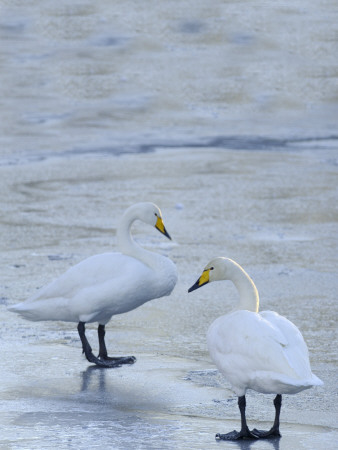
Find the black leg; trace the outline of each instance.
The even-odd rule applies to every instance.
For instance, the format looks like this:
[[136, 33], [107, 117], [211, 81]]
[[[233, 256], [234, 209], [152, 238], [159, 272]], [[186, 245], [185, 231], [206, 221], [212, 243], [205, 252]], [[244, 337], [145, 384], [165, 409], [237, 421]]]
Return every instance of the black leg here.
[[107, 362], [112, 361], [120, 365], [123, 364], [133, 364], [136, 360], [137, 359], [133, 356], [121, 357], [110, 357], [108, 356], [106, 347], [105, 342], [105, 325], [100, 324], [98, 327], [99, 350], [99, 357], [101, 361], [105, 361]]
[[99, 358], [103, 359], [107, 359], [108, 358], [107, 351], [105, 343], [105, 326], [100, 324], [98, 327], [98, 331], [99, 347]]
[[275, 412], [275, 417], [273, 427], [268, 431], [259, 430], [255, 429], [251, 431], [259, 437], [259, 438], [276, 437], [281, 437], [281, 435], [279, 429], [280, 421], [279, 423], [282, 400], [282, 396], [279, 394], [277, 394], [274, 400]]
[[246, 400], [245, 395], [238, 398], [238, 404], [241, 416], [241, 429], [239, 433], [235, 430], [226, 434], [219, 434], [219, 433], [215, 436], [217, 440], [228, 440], [251, 439], [255, 439], [259, 438], [255, 434], [255, 433], [250, 431], [247, 425], [245, 412], [246, 404]]
[[107, 368], [118, 367], [121, 365], [118, 362], [114, 361], [109, 362], [107, 361], [103, 361], [100, 359], [94, 356], [92, 352], [92, 349], [86, 337], [85, 332], [85, 323], [83, 322], [79, 322], [78, 325], [78, 332], [82, 343], [83, 353], [85, 353], [85, 355], [88, 361], [93, 363], [101, 367]]

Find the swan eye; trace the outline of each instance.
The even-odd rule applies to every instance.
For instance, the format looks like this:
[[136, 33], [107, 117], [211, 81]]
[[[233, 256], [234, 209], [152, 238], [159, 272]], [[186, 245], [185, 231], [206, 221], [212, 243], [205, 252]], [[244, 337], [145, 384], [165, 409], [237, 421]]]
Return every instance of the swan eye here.
[[211, 267], [210, 270], [214, 270], [214, 267]]

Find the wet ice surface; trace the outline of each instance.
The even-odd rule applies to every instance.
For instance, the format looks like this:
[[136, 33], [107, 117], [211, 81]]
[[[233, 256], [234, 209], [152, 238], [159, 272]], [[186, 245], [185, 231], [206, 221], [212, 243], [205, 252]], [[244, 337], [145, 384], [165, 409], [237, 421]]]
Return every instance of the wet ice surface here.
[[[249, 1], [119, 2], [77, 0], [52, 2], [34, 0], [23, 2], [2, 2], [0, 18], [0, 167], [1, 239], [0, 316], [1, 322], [0, 447], [6, 449], [77, 448], [181, 448], [334, 449], [337, 441], [337, 358], [336, 345], [337, 291], [337, 49], [336, 28], [338, 11], [333, 0], [264, 3], [264, 7]], [[326, 385], [283, 399], [281, 441], [233, 444], [215, 442], [213, 435], [240, 427], [236, 399], [210, 362], [206, 347], [206, 329], [216, 317], [230, 310], [237, 297], [233, 285], [216, 283], [188, 295], [187, 290], [211, 257], [225, 255], [238, 261], [255, 280], [261, 297], [261, 309], [273, 309], [291, 319], [301, 330], [309, 347], [313, 370]], [[104, 371], [89, 368], [82, 354], [75, 324], [27, 322], [6, 311], [6, 306], [28, 298], [34, 291], [86, 257], [115, 248], [116, 222], [128, 205], [142, 200], [155, 201], [161, 208], [173, 243], [143, 224], [135, 224], [134, 231], [139, 244], [173, 258], [181, 276], [172, 295], [114, 319], [108, 324], [106, 338], [110, 352], [138, 357], [134, 366]], [[249, 425], [267, 429], [273, 419], [272, 397], [249, 392], [247, 404]], [[96, 329], [88, 326], [89, 340], [96, 347]]]
[[[2, 357], [1, 368], [0, 445], [4, 448], [93, 448], [105, 446], [109, 448], [230, 448], [331, 449], [337, 442], [336, 332], [337, 252], [337, 150], [257, 151], [186, 148], [134, 155], [48, 158], [42, 161], [1, 166], [1, 207], [4, 212], [0, 225], [2, 235], [0, 301]], [[188, 295], [187, 289], [196, 279], [206, 262], [219, 254], [239, 261], [254, 279], [260, 293], [261, 309], [273, 309], [286, 316], [300, 328], [309, 347], [313, 370], [326, 385], [284, 398], [281, 417], [282, 439], [274, 442], [236, 443], [216, 443], [214, 433], [230, 431], [240, 425], [236, 399], [227, 383], [216, 371], [208, 355], [205, 336], [208, 326], [216, 317], [229, 311], [236, 300], [236, 293], [231, 283], [215, 283]], [[126, 207], [139, 200], [152, 200], [161, 207], [167, 229], [173, 238], [173, 243], [145, 225], [137, 222], [133, 229], [138, 243], [173, 259], [179, 270], [179, 281], [172, 296], [150, 302], [132, 312], [113, 318], [107, 327], [107, 346], [111, 354], [135, 355], [138, 361], [132, 366], [108, 370], [92, 369], [82, 355], [76, 325], [58, 322], [30, 323], [5, 310], [7, 305], [26, 299], [35, 290], [87, 256], [114, 248], [116, 222]], [[250, 427], [269, 428], [273, 417], [272, 397], [249, 392], [247, 398], [247, 413]], [[97, 348], [96, 327], [88, 326], [88, 340]]]

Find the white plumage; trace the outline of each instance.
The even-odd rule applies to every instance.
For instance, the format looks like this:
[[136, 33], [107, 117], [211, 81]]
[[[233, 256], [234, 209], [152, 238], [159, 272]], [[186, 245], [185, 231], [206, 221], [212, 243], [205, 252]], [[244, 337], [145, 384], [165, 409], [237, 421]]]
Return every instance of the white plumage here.
[[[79, 329], [84, 351], [89, 360], [99, 365], [112, 367], [118, 365], [116, 357], [111, 363], [106, 355], [104, 344], [104, 327], [113, 315], [124, 313], [134, 309], [150, 300], [171, 294], [177, 280], [177, 272], [174, 263], [169, 259], [161, 255], [145, 250], [135, 243], [130, 234], [130, 229], [133, 222], [138, 219], [150, 225], [154, 226], [165, 235], [170, 238], [164, 226], [161, 213], [158, 207], [151, 203], [139, 203], [128, 208], [123, 216], [117, 231], [117, 236], [120, 253], [106, 253], [90, 257], [71, 268], [57, 279], [41, 289], [34, 295], [25, 301], [9, 308], [10, 310], [18, 313], [27, 319], [35, 321], [48, 320], [55, 320], [77, 322], [83, 326], [83, 332]], [[100, 359], [95, 358], [88, 349], [89, 345], [84, 335], [84, 323], [97, 322], [101, 325], [99, 329], [100, 347]], [[120, 359], [119, 364], [125, 362], [133, 362], [135, 358], [128, 361]]]
[[[242, 428], [239, 433], [235, 432], [216, 436], [220, 439], [230, 440], [242, 438], [256, 438], [274, 435], [279, 436], [279, 415], [281, 400], [281, 394], [294, 394], [310, 387], [323, 384], [321, 380], [312, 373], [309, 361], [308, 349], [300, 332], [294, 324], [284, 317], [272, 311], [258, 312], [259, 306], [259, 299], [258, 292], [251, 278], [238, 264], [228, 258], [216, 258], [209, 263], [196, 283], [190, 288], [189, 292], [213, 281], [220, 280], [231, 280], [238, 289], [240, 297], [238, 307], [230, 313], [216, 319], [209, 328], [207, 335], [207, 341], [210, 354], [218, 369], [230, 383], [234, 391], [239, 398], [239, 405], [242, 416]], [[268, 433], [257, 430], [249, 431], [245, 419], [245, 394], [248, 388], [258, 392], [278, 394], [275, 400], [276, 412], [275, 424]]]

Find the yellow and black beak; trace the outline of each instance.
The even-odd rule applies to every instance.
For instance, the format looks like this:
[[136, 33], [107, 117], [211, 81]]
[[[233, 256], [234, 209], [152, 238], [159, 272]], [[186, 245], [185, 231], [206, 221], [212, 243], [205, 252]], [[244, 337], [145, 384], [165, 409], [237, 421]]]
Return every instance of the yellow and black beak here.
[[188, 290], [188, 292], [191, 292], [201, 287], [209, 282], [209, 277], [210, 269], [205, 269], [200, 277], [196, 282], [195, 284], [191, 286]]
[[169, 239], [171, 240], [171, 238], [168, 232], [166, 231], [162, 218], [158, 216], [157, 219], [157, 221], [155, 227], [157, 229]]

